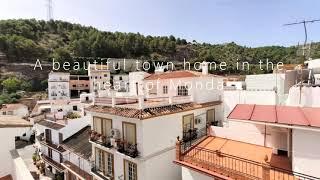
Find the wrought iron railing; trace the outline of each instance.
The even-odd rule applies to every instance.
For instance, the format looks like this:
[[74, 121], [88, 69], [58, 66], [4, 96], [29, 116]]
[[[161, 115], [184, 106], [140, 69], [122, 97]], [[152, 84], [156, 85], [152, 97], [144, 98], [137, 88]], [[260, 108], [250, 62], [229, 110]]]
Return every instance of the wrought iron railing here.
[[267, 163], [262, 163], [250, 160], [227, 154], [223, 153], [219, 151], [215, 151], [199, 147], [194, 147], [183, 154], [183, 161], [200, 166], [203, 168], [237, 179], [261, 179], [284, 180], [319, 180], [319, 178], [303, 174], [280, 168], [271, 166]]
[[102, 135], [99, 133], [95, 131], [91, 130], [89, 133], [89, 135], [90, 141], [91, 141], [106, 147], [109, 148], [113, 147], [112, 146], [111, 142], [111, 138], [106, 136]]
[[194, 145], [202, 141], [207, 135], [207, 127], [203, 127], [205, 128], [197, 129], [198, 128], [190, 129], [188, 130], [183, 132], [183, 135], [181, 145], [181, 149], [182, 153], [186, 152], [187, 151]]
[[137, 144], [132, 144], [125, 141], [122, 141], [118, 142], [118, 152], [122, 153], [129, 156], [133, 158], [136, 158], [139, 154], [137, 147]]

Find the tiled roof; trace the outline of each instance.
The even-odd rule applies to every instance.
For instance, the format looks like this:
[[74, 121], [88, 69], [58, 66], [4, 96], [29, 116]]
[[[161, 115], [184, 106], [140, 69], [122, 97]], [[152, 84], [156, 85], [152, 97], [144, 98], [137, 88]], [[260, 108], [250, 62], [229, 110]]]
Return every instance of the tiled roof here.
[[32, 124], [28, 121], [21, 118], [21, 117], [9, 115], [0, 115], [0, 128], [15, 127], [32, 127]]
[[280, 124], [288, 125], [305, 126], [315, 127], [320, 128], [320, 107], [301, 107], [287, 106], [265, 105], [243, 104], [237, 104], [231, 112], [228, 117], [228, 119], [243, 120], [256, 122], [260, 122]]
[[158, 107], [146, 108], [141, 110], [139, 109], [130, 108], [124, 107], [116, 107], [106, 106], [94, 105], [87, 108], [86, 107], [86, 111], [88, 111], [100, 113], [105, 113], [129, 118], [144, 119], [171, 114], [176, 113], [192, 110], [202, 108], [208, 107], [221, 104], [221, 101], [215, 101], [211, 102], [199, 104], [197, 103], [189, 103], [170, 105]]
[[70, 151], [86, 159], [87, 161], [91, 157], [92, 151], [92, 146], [90, 142], [89, 141], [89, 133], [91, 128], [90, 126], [86, 126], [86, 127], [82, 129], [70, 137], [63, 141], [63, 142], [61, 145], [61, 146]]
[[150, 80], [165, 79], [182, 78], [195, 77], [208, 76], [217, 77], [221, 77], [216, 75], [210, 74], [206, 75], [202, 75], [202, 73], [200, 72], [192, 71], [182, 70], [180, 71], [169, 71], [161, 73], [156, 73], [152, 74], [144, 79], [146, 80]]
[[59, 124], [52, 122], [51, 122], [47, 120], [43, 120], [39, 122], [38, 123], [38, 124], [52, 129], [58, 130], [63, 128], [64, 127], [66, 126]]

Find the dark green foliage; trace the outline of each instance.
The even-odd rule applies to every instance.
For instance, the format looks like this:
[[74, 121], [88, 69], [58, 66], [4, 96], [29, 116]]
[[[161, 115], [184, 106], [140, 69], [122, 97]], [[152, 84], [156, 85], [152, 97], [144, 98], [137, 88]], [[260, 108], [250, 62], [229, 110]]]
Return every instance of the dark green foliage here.
[[[301, 63], [302, 57], [297, 56], [297, 47], [292, 47], [272, 46], [253, 48], [238, 45], [233, 42], [225, 44], [220, 44], [214, 45], [206, 43], [201, 44], [196, 41], [188, 42], [184, 39], [177, 38], [173, 36], [145, 36], [138, 33], [132, 33], [110, 32], [100, 31], [95, 28], [61, 21], [38, 21], [33, 19], [29, 20], [18, 19], [20, 20], [0, 20], [0, 50], [6, 53], [9, 60], [19, 62], [24, 61], [33, 62], [37, 58], [44, 60], [48, 60], [54, 58], [59, 61], [68, 61], [71, 63], [76, 59], [83, 57], [99, 58], [100, 57], [123, 58], [138, 58], [152, 60], [166, 60], [183, 61], [184, 58], [189, 61], [193, 62], [200, 61], [212, 61], [219, 62], [223, 61], [232, 64], [237, 61], [247, 61], [253, 64], [257, 64], [260, 59], [264, 60], [268, 59], [274, 62], [281, 61], [285, 63]], [[311, 57], [320, 57], [320, 49], [318, 45], [317, 48], [312, 52]], [[232, 66], [226, 73], [237, 73]]]

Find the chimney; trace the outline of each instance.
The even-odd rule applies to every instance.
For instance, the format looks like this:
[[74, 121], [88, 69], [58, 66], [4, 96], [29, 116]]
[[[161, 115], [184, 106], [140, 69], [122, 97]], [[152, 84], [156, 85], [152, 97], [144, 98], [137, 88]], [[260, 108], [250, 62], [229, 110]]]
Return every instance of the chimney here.
[[144, 96], [140, 95], [139, 97], [138, 95], [138, 101], [139, 109], [144, 109]]
[[208, 62], [204, 61], [201, 63], [202, 73], [202, 75], [208, 75]]

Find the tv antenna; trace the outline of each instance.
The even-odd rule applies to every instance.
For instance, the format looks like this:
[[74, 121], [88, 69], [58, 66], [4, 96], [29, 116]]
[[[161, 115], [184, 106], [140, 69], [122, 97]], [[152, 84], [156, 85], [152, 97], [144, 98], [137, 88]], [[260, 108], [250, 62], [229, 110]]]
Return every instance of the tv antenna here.
[[48, 21], [53, 20], [53, 11], [52, 0], [47, 0], [47, 19]]
[[305, 20], [298, 22], [297, 22], [292, 23], [284, 24], [284, 26], [289, 26], [303, 24], [305, 36], [304, 45], [303, 52], [303, 56], [305, 55], [304, 50], [304, 49], [306, 46], [308, 38], [307, 29], [307, 25], [308, 23], [312, 23], [320, 21], [320, 19], [316, 19], [312, 20]]

